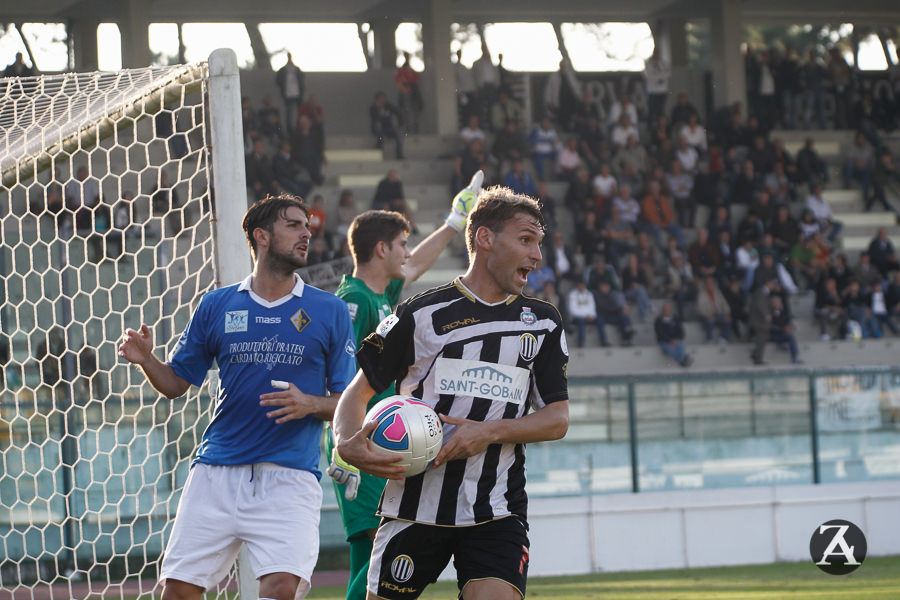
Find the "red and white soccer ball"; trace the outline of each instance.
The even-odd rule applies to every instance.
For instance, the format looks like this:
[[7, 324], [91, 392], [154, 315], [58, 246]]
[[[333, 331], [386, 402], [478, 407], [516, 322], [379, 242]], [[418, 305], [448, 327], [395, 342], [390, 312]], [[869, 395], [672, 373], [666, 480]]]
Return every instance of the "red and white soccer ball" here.
[[396, 395], [381, 400], [366, 414], [365, 423], [374, 420], [379, 422], [368, 438], [383, 451], [402, 456], [403, 460], [396, 464], [406, 467], [405, 477], [411, 477], [424, 472], [440, 450], [443, 438], [442, 425], [438, 416], [430, 406], [412, 397], [401, 395]]

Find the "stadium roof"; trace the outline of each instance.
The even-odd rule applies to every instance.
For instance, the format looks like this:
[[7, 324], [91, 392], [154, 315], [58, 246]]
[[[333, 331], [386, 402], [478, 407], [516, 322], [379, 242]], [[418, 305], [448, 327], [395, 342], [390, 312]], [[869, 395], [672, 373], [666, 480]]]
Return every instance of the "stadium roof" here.
[[[900, 3], [894, 0], [798, 0], [621, 0], [492, 0], [451, 0], [449, 10], [455, 22], [496, 22], [551, 21], [562, 22], [651, 21], [661, 18], [704, 18], [721, 1], [739, 3], [744, 18], [751, 21], [782, 21], [796, 23], [854, 22], [893, 23], [900, 21]], [[219, 21], [312, 22], [369, 22], [381, 19], [400, 21], [421, 21], [430, 2], [418, 0], [341, 0], [337, 3], [318, 0], [258, 0], [249, 3], [242, 0], [72, 0], [30, 0], [26, 2], [3, 2], [0, 8], [0, 21], [13, 22], [31, 21], [50, 22], [89, 17], [112, 21], [128, 6], [143, 5], [152, 21], [161, 22]]]

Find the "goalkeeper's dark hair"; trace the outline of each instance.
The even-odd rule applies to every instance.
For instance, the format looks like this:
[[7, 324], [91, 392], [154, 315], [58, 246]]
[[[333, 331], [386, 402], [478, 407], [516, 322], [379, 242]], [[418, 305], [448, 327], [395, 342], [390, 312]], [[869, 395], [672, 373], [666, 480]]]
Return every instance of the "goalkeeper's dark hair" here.
[[308, 208], [301, 197], [287, 194], [269, 196], [256, 202], [249, 208], [242, 221], [242, 227], [245, 233], [254, 258], [257, 256], [257, 248], [253, 233], [258, 227], [270, 233], [274, 233], [274, 223], [279, 218], [286, 218], [286, 211], [291, 208], [299, 208], [309, 218]]
[[368, 210], [356, 216], [349, 227], [347, 237], [350, 250], [356, 265], [365, 264], [373, 258], [375, 248], [379, 242], [385, 242], [390, 246], [395, 238], [401, 233], [408, 233], [411, 229], [409, 221], [399, 213], [385, 210]]
[[518, 194], [509, 188], [501, 186], [493, 186], [482, 191], [474, 207], [468, 217], [466, 229], [466, 245], [470, 256], [474, 256], [476, 231], [481, 227], [486, 227], [496, 233], [500, 231], [506, 222], [518, 214], [523, 213], [533, 218], [539, 225], [542, 230], [547, 230], [539, 201], [523, 194]]

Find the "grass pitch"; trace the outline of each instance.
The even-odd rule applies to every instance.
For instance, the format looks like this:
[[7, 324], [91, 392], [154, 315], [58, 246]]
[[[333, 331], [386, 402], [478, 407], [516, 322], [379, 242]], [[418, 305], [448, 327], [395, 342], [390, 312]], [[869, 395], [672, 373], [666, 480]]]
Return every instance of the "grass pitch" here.
[[[557, 600], [777, 600], [782, 598], [792, 600], [900, 600], [900, 557], [869, 558], [854, 572], [845, 576], [834, 576], [823, 573], [811, 561], [765, 565], [603, 574], [529, 579], [527, 597]], [[456, 598], [456, 585], [452, 582], [440, 582], [427, 588], [421, 598], [431, 600]], [[313, 588], [308, 598], [335, 600], [344, 600], [344, 588]]]

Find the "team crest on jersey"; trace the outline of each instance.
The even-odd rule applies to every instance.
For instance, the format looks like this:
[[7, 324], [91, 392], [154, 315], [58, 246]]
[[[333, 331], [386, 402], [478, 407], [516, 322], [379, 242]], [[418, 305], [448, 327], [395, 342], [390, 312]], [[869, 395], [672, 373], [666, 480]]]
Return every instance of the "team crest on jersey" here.
[[412, 559], [407, 555], [400, 555], [394, 559], [391, 565], [391, 574], [395, 581], [402, 582], [408, 581], [412, 576], [414, 572], [414, 564]]
[[248, 328], [248, 313], [247, 309], [242, 311], [227, 311], [225, 315], [225, 333], [229, 333], [246, 332]]
[[345, 346], [345, 350], [349, 356], [355, 356], [357, 350], [355, 342], [353, 339], [348, 338]]
[[529, 307], [523, 307], [520, 317], [521, 322], [528, 326], [534, 325], [537, 321], [537, 317], [531, 310]]
[[526, 361], [531, 361], [536, 356], [538, 348], [538, 342], [534, 335], [528, 333], [520, 335], [519, 354], [522, 359]]
[[291, 321], [297, 330], [298, 332], [302, 332], [305, 328], [311, 321], [311, 320], [305, 311], [301, 308], [291, 317]]

